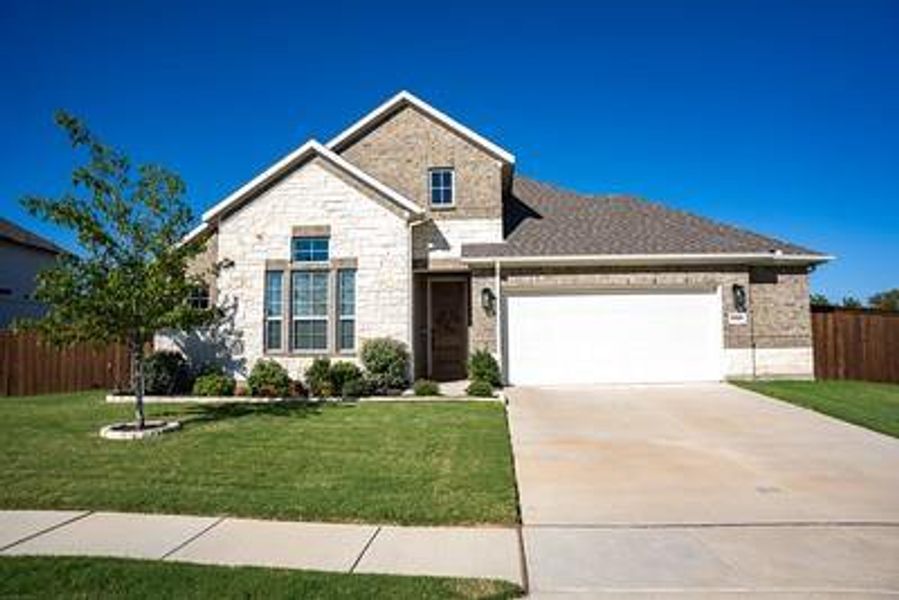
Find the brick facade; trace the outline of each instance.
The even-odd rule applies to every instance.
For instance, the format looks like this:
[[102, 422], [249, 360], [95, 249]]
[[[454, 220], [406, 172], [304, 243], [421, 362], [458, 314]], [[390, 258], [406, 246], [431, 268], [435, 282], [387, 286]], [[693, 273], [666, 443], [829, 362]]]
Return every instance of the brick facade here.
[[[397, 112], [376, 128], [340, 153], [347, 160], [424, 207], [435, 220], [452, 219], [502, 219], [502, 163], [481, 149], [412, 106], [407, 106]], [[455, 208], [431, 209], [428, 194], [428, 168], [451, 167], [455, 170]]]
[[204, 250], [192, 260], [188, 268], [188, 274], [195, 275], [201, 277], [208, 285], [210, 303], [215, 304], [217, 299], [217, 281], [215, 275], [215, 271], [218, 260], [218, 233], [213, 233], [204, 240]]
[[[728, 374], [735, 377], [748, 376], [752, 374], [810, 376], [811, 328], [808, 300], [807, 274], [805, 268], [781, 268], [772, 271], [764, 277], [750, 277], [750, 268], [736, 266], [732, 267], [650, 268], [618, 267], [575, 267], [503, 268], [502, 290], [537, 288], [561, 290], [569, 289], [636, 288], [661, 290], [667, 288], [721, 288], [723, 301], [722, 322], [725, 349], [728, 356]], [[486, 287], [495, 291], [495, 276], [492, 269], [472, 270], [472, 320], [469, 338], [471, 349], [484, 348], [496, 353], [496, 316], [487, 314], [480, 306], [480, 291]], [[735, 283], [744, 287], [748, 293], [747, 324], [729, 324], [728, 314], [735, 311], [732, 287]]]

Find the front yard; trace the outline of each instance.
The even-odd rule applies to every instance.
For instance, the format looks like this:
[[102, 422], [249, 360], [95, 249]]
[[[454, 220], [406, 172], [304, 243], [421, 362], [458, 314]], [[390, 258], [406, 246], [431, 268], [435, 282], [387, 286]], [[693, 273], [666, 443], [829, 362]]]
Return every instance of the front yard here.
[[131, 406], [105, 404], [99, 392], [36, 397], [0, 399], [0, 508], [41, 509], [61, 508], [240, 516], [314, 521], [349, 521], [408, 524], [510, 524], [518, 521], [509, 437], [502, 405], [491, 403], [406, 403], [310, 406], [302, 405], [148, 405], [148, 416], [181, 419], [184, 431], [143, 442], [104, 441], [96, 434], [102, 425], [131, 418]]
[[742, 387], [807, 408], [895, 437], [899, 437], [899, 385], [894, 384], [844, 380], [823, 380], [819, 381], [775, 381], [733, 382]]
[[100, 558], [1, 557], [0, 562], [0, 596], [22, 598], [49, 598], [58, 597], [152, 599], [159, 598], [362, 598], [511, 598], [520, 595], [520, 588], [508, 582], [482, 580], [329, 573], [246, 567], [218, 567], [163, 562]]

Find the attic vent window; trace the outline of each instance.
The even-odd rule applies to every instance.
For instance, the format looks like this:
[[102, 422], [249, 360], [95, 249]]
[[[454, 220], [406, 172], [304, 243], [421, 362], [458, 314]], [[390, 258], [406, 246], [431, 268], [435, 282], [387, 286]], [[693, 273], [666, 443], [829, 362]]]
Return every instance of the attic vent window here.
[[432, 206], [441, 208], [452, 207], [454, 204], [454, 171], [450, 168], [434, 168], [429, 170], [429, 190], [430, 202]]

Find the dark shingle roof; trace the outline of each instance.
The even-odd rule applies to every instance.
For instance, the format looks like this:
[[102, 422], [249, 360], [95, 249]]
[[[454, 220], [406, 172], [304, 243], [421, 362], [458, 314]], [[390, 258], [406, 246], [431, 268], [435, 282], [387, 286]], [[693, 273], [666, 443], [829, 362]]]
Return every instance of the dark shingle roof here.
[[29, 231], [4, 218], [0, 218], [0, 239], [4, 239], [18, 244], [57, 254], [65, 253], [66, 251], [51, 241]]
[[584, 195], [565, 190], [535, 180], [515, 175], [511, 197], [507, 199], [504, 218], [505, 243], [467, 244], [461, 249], [464, 257], [558, 256], [581, 255], [673, 254], [764, 253], [780, 250], [785, 255], [820, 255], [815, 251], [630, 196], [618, 195]]

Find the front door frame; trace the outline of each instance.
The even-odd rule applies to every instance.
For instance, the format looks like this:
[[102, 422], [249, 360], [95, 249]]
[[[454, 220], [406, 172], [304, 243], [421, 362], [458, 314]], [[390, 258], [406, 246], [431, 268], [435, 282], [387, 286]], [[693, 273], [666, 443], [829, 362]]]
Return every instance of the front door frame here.
[[455, 282], [464, 284], [465, 288], [463, 312], [464, 334], [464, 341], [463, 345], [467, 348], [469, 343], [469, 325], [471, 285], [470, 275], [458, 273], [444, 275], [440, 274], [427, 274], [427, 331], [426, 342], [427, 364], [427, 377], [433, 378], [433, 318], [432, 295], [432, 282], [445, 283], [451, 283]]

